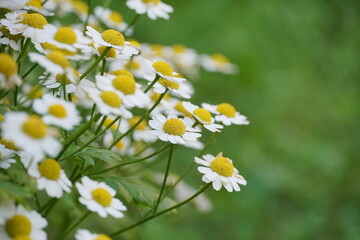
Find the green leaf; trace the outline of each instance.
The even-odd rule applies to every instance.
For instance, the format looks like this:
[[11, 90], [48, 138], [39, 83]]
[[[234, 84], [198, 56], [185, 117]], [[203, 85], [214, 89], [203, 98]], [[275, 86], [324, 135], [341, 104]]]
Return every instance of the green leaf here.
[[98, 148], [90, 147], [86, 147], [88, 148], [84, 148], [77, 156], [87, 162], [88, 164], [93, 165], [95, 164], [95, 160], [99, 160], [104, 161], [108, 163], [113, 163], [117, 162], [122, 159], [115, 153], [107, 149]]
[[8, 194], [16, 198], [18, 197], [23, 198], [30, 197], [31, 195], [29, 188], [20, 186], [16, 184], [10, 182], [4, 181], [6, 182], [1, 181], [3, 182], [0, 182], [0, 195], [4, 193]]

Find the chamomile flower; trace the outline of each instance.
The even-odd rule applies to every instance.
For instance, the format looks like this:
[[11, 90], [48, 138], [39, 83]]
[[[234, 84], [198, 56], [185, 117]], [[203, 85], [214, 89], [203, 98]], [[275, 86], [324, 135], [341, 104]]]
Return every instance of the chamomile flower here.
[[51, 12], [49, 12], [43, 8], [42, 4], [42, 0], [17, 0], [20, 1], [25, 2], [25, 7], [24, 5], [23, 9], [29, 11], [29, 12], [34, 11], [32, 12], [37, 12], [45, 16], [51, 16], [55, 14]]
[[71, 192], [71, 188], [72, 184], [68, 178], [58, 162], [54, 159], [50, 158], [46, 158], [41, 161], [37, 162], [38, 161], [30, 161], [22, 159], [22, 161], [28, 172], [30, 176], [36, 178], [37, 184], [37, 188], [40, 190], [45, 190], [49, 197], [61, 198], [64, 192]]
[[124, 22], [123, 16], [119, 13], [110, 9], [105, 8], [100, 6], [97, 6], [94, 10], [95, 16], [103, 22], [106, 26], [110, 28], [115, 29], [122, 32], [123, 31], [127, 28], [128, 25]]
[[30, 115], [24, 112], [9, 112], [5, 114], [5, 118], [1, 125], [2, 128], [3, 138], [13, 142], [17, 147], [27, 152], [32, 153], [36, 157], [41, 158], [47, 154], [50, 156], [55, 156], [59, 152], [61, 148], [61, 144], [52, 136], [51, 137], [51, 132], [48, 126], [39, 116], [35, 115]]
[[12, 203], [6, 203], [0, 205], [0, 239], [3, 240], [33, 239], [40, 240], [45, 240], [48, 238], [44, 229], [47, 225], [46, 219], [41, 216], [38, 212], [31, 210], [27, 210], [21, 205], [16, 206]]
[[222, 153], [220, 153], [215, 157], [210, 154], [203, 155], [203, 159], [195, 157], [195, 162], [205, 167], [198, 167], [198, 171], [204, 174], [202, 178], [204, 182], [208, 183], [212, 182], [212, 186], [216, 191], [220, 190], [223, 185], [228, 192], [236, 191], [240, 191], [239, 185], [246, 185], [247, 183], [245, 179], [241, 176], [236, 168], [234, 168], [232, 160], [228, 158], [222, 156]]
[[163, 78], [160, 78], [153, 86], [153, 88], [154, 92], [159, 93], [163, 93], [168, 89], [169, 91], [181, 96], [182, 97], [188, 99], [190, 98], [193, 92], [186, 82], [174, 81]]
[[212, 113], [216, 114], [215, 119], [216, 121], [221, 122], [225, 125], [229, 126], [229, 125], [233, 124], [240, 125], [248, 125], [249, 121], [247, 120], [246, 116], [242, 115], [238, 112], [236, 110], [231, 104], [227, 103], [222, 103], [218, 105], [212, 105], [205, 103], [201, 104], [204, 108]]
[[96, 78], [98, 87], [103, 90], [117, 91], [121, 92], [123, 101], [126, 106], [132, 108], [130, 107], [135, 107], [144, 108], [150, 101], [149, 97], [141, 90], [141, 85], [136, 83], [134, 77], [124, 74], [116, 76], [112, 75], [101, 76], [97, 74]]
[[10, 32], [5, 26], [1, 26], [0, 29], [0, 45], [3, 45], [8, 46], [17, 51], [20, 49], [20, 41], [22, 36], [19, 34], [14, 35], [10, 33]]
[[86, 34], [91, 37], [95, 45], [101, 46], [110, 47], [120, 50], [122, 55], [131, 56], [137, 54], [138, 54], [138, 50], [134, 48], [127, 45], [124, 36], [118, 31], [111, 29], [104, 31], [101, 34], [91, 27], [87, 25], [87, 29]]
[[132, 113], [127, 110], [123, 105], [123, 100], [119, 92], [118, 91], [114, 91], [108, 90], [100, 91], [96, 89], [88, 89], [89, 97], [91, 97], [93, 100], [97, 105], [100, 113], [104, 115], [114, 114], [115, 115], [119, 115], [125, 118], [130, 118], [132, 117]]
[[211, 115], [209, 111], [204, 108], [201, 108], [189, 102], [183, 102], [183, 106], [186, 111], [192, 114], [193, 117], [207, 129], [212, 132], [220, 132], [220, 128], [221, 129], [224, 127], [222, 125], [218, 124], [216, 124], [214, 119]]
[[126, 69], [132, 73], [136, 78], [143, 78], [144, 75], [148, 72], [149, 72], [148, 65], [147, 67], [146, 60], [140, 55], [136, 56], [134, 56], [130, 59], [125, 62], [115, 62], [110, 65], [110, 69], [115, 70], [122, 69]]
[[61, 74], [65, 74], [65, 75], [70, 81], [75, 82], [77, 77], [74, 71], [71, 67], [70, 63], [65, 54], [58, 50], [55, 50], [45, 55], [45, 56], [40, 54], [34, 53], [29, 53], [30, 60], [37, 63], [41, 66], [46, 69], [46, 71], [54, 75]]
[[[117, 49], [111, 47], [109, 51], [107, 53], [104, 58], [105, 58], [107, 62], [126, 62], [130, 57], [131, 56], [121, 54], [121, 52]], [[95, 44], [89, 50], [92, 54], [96, 54], [98, 56], [102, 55], [106, 48], [105, 46], [102, 46]], [[85, 52], [88, 50], [84, 51]]]
[[161, 77], [162, 78], [172, 81], [177, 82], [185, 81], [186, 79], [180, 77], [178, 73], [174, 72], [174, 71], [170, 64], [164, 61], [148, 60], [146, 60], [146, 65], [147, 63], [148, 70], [143, 76], [143, 78], [149, 81], [153, 81], [156, 77], [157, 75]]
[[111, 238], [104, 234], [95, 234], [90, 232], [90, 231], [83, 229], [78, 229], [75, 235], [75, 239], [78, 240], [111, 240]]
[[50, 38], [48, 32], [51, 27], [44, 16], [38, 13], [25, 13], [21, 11], [16, 12], [12, 12], [5, 15], [7, 19], [1, 19], [0, 23], [6, 27], [12, 35], [22, 34], [22, 36], [29, 38], [35, 42], [40, 42]]
[[9, 90], [15, 86], [19, 86], [22, 82], [21, 78], [20, 77], [17, 72], [18, 72], [18, 67], [15, 61], [11, 55], [4, 53], [0, 53], [0, 63], [1, 61], [0, 68], [0, 87], [4, 89]]
[[78, 182], [75, 184], [80, 194], [80, 198], [79, 199], [80, 203], [84, 204], [90, 211], [98, 213], [100, 217], [106, 218], [109, 214], [116, 218], [121, 218], [125, 215], [121, 212], [128, 210], [119, 199], [114, 198], [116, 193], [115, 190], [110, 187], [104, 183], [91, 180], [91, 179], [85, 176], [86, 177], [82, 177], [81, 182], [82, 183]]
[[[111, 148], [112, 151], [122, 156], [125, 155], [130, 155], [134, 154], [134, 149], [135, 148], [131, 147], [130, 139], [126, 137], [123, 138]], [[110, 147], [114, 140], [113, 134], [110, 132], [106, 132], [104, 136], [103, 141], [105, 147]]]
[[78, 30], [71, 27], [67, 27], [63, 26], [64, 27], [56, 28], [52, 28], [50, 33], [51, 37], [51, 39], [48, 43], [54, 44], [57, 48], [61, 49], [65, 49], [71, 52], [76, 52], [77, 50], [86, 48], [91, 42], [91, 40], [84, 36], [83, 33]]
[[58, 126], [66, 130], [71, 130], [77, 125], [81, 122], [81, 118], [73, 102], [69, 102], [64, 100], [53, 96], [49, 94], [45, 94], [42, 99], [35, 99], [33, 106], [34, 110], [39, 114], [43, 115], [42, 119], [45, 123]]
[[150, 19], [154, 20], [157, 18], [169, 19], [169, 13], [173, 13], [173, 7], [169, 5], [164, 3], [160, 0], [127, 0], [126, 4], [130, 9], [134, 10], [138, 14], [144, 14], [146, 13]]
[[[61, 86], [63, 81], [64, 81], [65, 85], [65, 92], [66, 94], [75, 92], [77, 88], [76, 80], [78, 79], [73, 79], [71, 80], [65, 75], [64, 80], [62, 74], [57, 74], [55, 75], [46, 76], [44, 75], [39, 77], [39, 80], [43, 81], [42, 84], [47, 87], [45, 88], [53, 89], [57, 89], [58, 91], [58, 95], [63, 95], [63, 89], [59, 87]], [[76, 77], [77, 78], [81, 75], [74, 69], [72, 69], [73, 72]]]
[[191, 127], [193, 122], [192, 120], [188, 118], [180, 119], [173, 115], [169, 115], [167, 118], [161, 114], [157, 114], [153, 119], [149, 121], [149, 125], [156, 130], [152, 130], [151, 133], [158, 137], [161, 141], [168, 141], [174, 144], [184, 144], [188, 142], [196, 141], [202, 134], [198, 133], [199, 130]]
[[201, 63], [204, 69], [211, 72], [219, 72], [227, 74], [235, 74], [237, 71], [237, 66], [234, 64], [230, 63], [230, 62], [227, 57], [222, 54], [214, 54], [210, 56], [208, 55], [201, 55], [200, 57]]
[[11, 166], [11, 164], [15, 163], [17, 161], [12, 157], [15, 157], [15, 153], [17, 153], [13, 150], [6, 148], [6, 146], [2, 144], [0, 144], [0, 168], [7, 169]]

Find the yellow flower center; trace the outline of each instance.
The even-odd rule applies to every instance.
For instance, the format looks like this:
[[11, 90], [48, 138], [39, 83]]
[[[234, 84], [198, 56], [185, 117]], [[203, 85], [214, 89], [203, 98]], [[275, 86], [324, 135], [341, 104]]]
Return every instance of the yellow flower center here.
[[27, 95], [30, 99], [34, 99], [42, 97], [43, 93], [44, 93], [44, 89], [42, 88], [37, 87], [39, 86], [33, 86], [27, 94]]
[[100, 96], [104, 103], [105, 103], [110, 106], [114, 108], [117, 108], [121, 106], [122, 102], [122, 101], [118, 95], [114, 92], [110, 91], [102, 91], [100, 95]]
[[183, 105], [183, 101], [179, 101], [175, 106], [174, 108], [178, 111], [189, 117], [192, 117], [192, 114], [185, 109]]
[[1, 152], [0, 153], [0, 160], [1, 160], [3, 156]]
[[223, 157], [218, 157], [214, 159], [213, 159], [210, 165], [210, 168], [215, 172], [222, 176], [229, 177], [233, 175], [234, 171], [233, 163], [227, 158]]
[[235, 117], [236, 113], [236, 109], [230, 104], [226, 103], [222, 103], [218, 105], [216, 110], [220, 113], [228, 117]]
[[73, 5], [74, 9], [75, 9], [81, 13], [88, 13], [88, 6], [85, 2], [81, 1], [73, 1]]
[[218, 62], [223, 64], [224, 63], [229, 63], [229, 61], [227, 57], [222, 54], [213, 54], [211, 57], [212, 59]]
[[[104, 126], [106, 127], [109, 126], [114, 119], [107, 117], [104, 122], [103, 125]], [[115, 123], [109, 128], [112, 130], [116, 130], [118, 125]]]
[[50, 158], [46, 158], [45, 160], [40, 163], [39, 162], [38, 169], [39, 171], [42, 176], [48, 179], [53, 180], [58, 180], [60, 177], [61, 171], [61, 167], [59, 163], [55, 160]]
[[161, 0], [142, 0], [142, 2], [147, 3], [152, 3], [156, 5], [161, 2], [159, 1]]
[[111, 29], [104, 31], [101, 35], [104, 41], [105, 41], [113, 45], [118, 46], [123, 46], [125, 43], [125, 39], [123, 35], [119, 32], [115, 30]]
[[30, 235], [32, 229], [32, 225], [30, 220], [25, 216], [21, 215], [14, 215], [12, 218], [8, 219], [5, 223], [5, 229], [8, 235], [12, 238], [13, 238], [20, 235]]
[[48, 59], [54, 63], [60, 66], [65, 69], [66, 68], [70, 66], [70, 63], [66, 57], [65, 54], [60, 51], [56, 50], [52, 52], [47, 54], [46, 57]]
[[136, 90], [136, 84], [134, 78], [130, 77], [126, 75], [120, 75], [122, 76], [118, 76], [113, 79], [112, 84], [114, 87], [116, 89], [122, 92], [126, 95], [134, 94]]
[[128, 70], [124, 69], [119, 69], [117, 70], [109, 72], [113, 75], [119, 76], [120, 75], [127, 75], [133, 78], [133, 75]]
[[30, 115], [27, 120], [26, 120], [22, 126], [22, 130], [28, 135], [33, 138], [38, 139], [44, 138], [47, 133], [48, 127], [41, 119], [39, 116], [35, 115]]
[[173, 51], [178, 54], [184, 53], [186, 51], [186, 47], [183, 45], [180, 44], [176, 44], [172, 46]]
[[112, 201], [112, 197], [110, 193], [106, 189], [102, 188], [97, 188], [91, 192], [93, 199], [101, 205], [105, 207], [106, 207], [110, 206]]
[[[151, 100], [155, 102], [156, 102], [161, 95], [162, 94], [156, 93], [154, 92], [151, 96]], [[170, 95], [167, 93], [166, 93], [163, 98], [163, 99], [168, 100], [170, 99]]]
[[12, 150], [17, 151], [19, 150], [13, 142], [6, 140], [2, 138], [0, 140], [0, 144], [4, 145], [6, 148]]
[[[117, 54], [117, 53], [114, 48], [110, 48], [110, 49], [106, 55], [107, 58], [116, 58]], [[105, 51], [106, 47], [105, 46], [101, 46], [97, 48], [98, 51], [100, 55]]]
[[123, 145], [122, 141], [120, 141], [116, 143], [115, 146], [117, 149], [122, 149], [124, 145]]
[[162, 46], [158, 44], [153, 44], [152, 46], [151, 44], [151, 49], [154, 53], [155, 51], [155, 54], [159, 56], [163, 56], [163, 46]]
[[4, 115], [2, 114], [0, 114], [0, 121], [1, 123], [4, 119]]
[[[55, 78], [57, 82], [62, 83], [63, 79], [63, 74], [57, 74]], [[67, 85], [72, 83], [66, 75], [65, 78], [65, 84]]]
[[26, 235], [18, 235], [15, 237], [11, 239], [14, 240], [31, 240], [33, 239]]
[[57, 31], [54, 36], [55, 37], [53, 38], [59, 42], [69, 44], [73, 44], [77, 42], [77, 37], [75, 33], [72, 28], [68, 27], [60, 27]]
[[26, 14], [26, 13], [21, 15], [23, 19], [22, 19], [21, 23], [25, 24], [31, 27], [39, 29], [43, 29], [44, 26], [48, 23], [45, 17], [38, 13], [34, 13]]
[[109, 19], [114, 22], [116, 23], [120, 23], [123, 22], [123, 17], [118, 12], [112, 11], [109, 16]]
[[130, 68], [134, 70], [136, 70], [140, 68], [140, 65], [137, 61], [133, 60], [132, 62], [128, 62], [125, 66], [127, 69], [131, 69]]
[[210, 124], [212, 119], [212, 117], [208, 110], [207, 110], [203, 108], [199, 108], [195, 109], [193, 113], [194, 113], [194, 115], [198, 117], [198, 118], [204, 122], [206, 122], [206, 124]]
[[55, 105], [51, 105], [48, 110], [48, 113], [58, 118], [65, 118], [67, 115], [67, 111], [66, 109], [63, 105], [59, 104], [53, 104]]
[[97, 240], [111, 240], [111, 238], [106, 235], [102, 234], [100, 234], [94, 239]]
[[32, 6], [38, 9], [42, 9], [42, 1], [40, 0], [31, 0], [29, 1], [24, 5], [28, 6]]
[[158, 62], [154, 62], [152, 65], [156, 71], [163, 74], [168, 76], [172, 76], [173, 72], [173, 70], [171, 66], [167, 63], [163, 61], [156, 61]]
[[50, 50], [52, 51], [57, 50], [57, 46], [54, 44], [49, 43], [47, 42], [43, 42], [45, 43], [41, 43], [41, 46], [46, 50]]
[[0, 29], [0, 30], [6, 38], [9, 38], [11, 40], [18, 41], [20, 40], [22, 36], [21, 34], [14, 35], [13, 36], [10, 32], [5, 26], [1, 26]]
[[0, 63], [1, 61], [0, 68], [0, 73], [4, 74], [7, 77], [9, 77], [17, 73], [18, 68], [16, 63], [11, 55], [3, 53], [1, 54], [0, 55]]
[[164, 79], [162, 78], [158, 80], [159, 83], [165, 87], [173, 89], [178, 90], [180, 86], [178, 83], [170, 81], [171, 80]]
[[175, 118], [167, 120], [164, 124], [163, 127], [164, 132], [169, 134], [172, 135], [180, 136], [184, 134], [186, 130], [186, 126], [183, 121], [179, 119], [178, 119]]
[[[146, 121], [144, 120], [143, 119], [135, 129], [138, 130], [144, 130], [142, 131], [146, 130], [147, 126], [148, 126]], [[131, 127], [135, 125], [140, 119], [140, 117], [139, 116], [135, 116], [129, 120], [129, 123]]]

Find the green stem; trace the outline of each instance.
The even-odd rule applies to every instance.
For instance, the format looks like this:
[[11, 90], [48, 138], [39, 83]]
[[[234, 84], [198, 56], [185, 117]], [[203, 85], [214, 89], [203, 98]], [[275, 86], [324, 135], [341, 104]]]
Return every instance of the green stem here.
[[173, 150], [174, 144], [171, 144], [170, 147], [169, 155], [167, 165], [166, 170], [163, 181], [161, 188], [160, 193], [157, 200], [156, 204], [153, 211], [153, 214], [156, 214], [156, 212], [160, 203], [164, 189], [166, 185], [167, 179], [169, 173], [171, 161], [172, 160]]
[[107, 62], [105, 58], [102, 60], [101, 76], [103, 76], [105, 71], [106, 63]]
[[26, 78], [38, 65], [38, 63], [35, 63], [22, 77], [22, 79]]
[[83, 221], [92, 213], [90, 211], [86, 211], [88, 212], [84, 214], [78, 221], [65, 231], [61, 237], [58, 239], [62, 240], [74, 229]]
[[64, 147], [62, 149], [58, 155], [57, 155], [56, 159], [58, 159], [59, 161], [60, 158], [71, 144], [72, 143], [88, 129], [92, 126], [91, 125], [93, 122], [98, 120], [98, 119], [102, 115], [98, 114], [93, 118], [91, 119], [76, 132], [69, 137], [65, 143]]
[[6, 98], [7, 94], [12, 90], [9, 90], [4, 93], [3, 94], [0, 98], [1, 101], [5, 96]]
[[151, 83], [144, 91], [144, 93], [147, 93], [153, 86], [160, 78], [161, 77], [157, 75], [153, 81]]
[[155, 214], [145, 218], [127, 227], [113, 233], [109, 234], [107, 235], [112, 238], [122, 233], [138, 226], [154, 218], [164, 214], [175, 209], [180, 207], [186, 204], [191, 201], [203, 192], [209, 187], [211, 186], [211, 183], [209, 183], [200, 188], [199, 191], [186, 200], [177, 204], [172, 207], [166, 209]]
[[103, 52], [95, 61], [80, 77], [80, 81], [82, 79], [94, 69], [98, 64], [106, 55], [109, 51], [110, 51], [111, 47], [106, 47], [106, 48]]
[[149, 116], [149, 115], [156, 107], [160, 102], [167, 92], [167, 89], [165, 92], [160, 95], [160, 96], [149, 111], [147, 111], [145, 115], [136, 122], [131, 128], [112, 143], [108, 149], [110, 149], [114, 146], [122, 139], [130, 133], [145, 119]]
[[168, 148], [171, 144], [168, 145], [163, 147], [157, 151], [149, 155], [142, 158], [126, 162], [121, 163], [109, 168], [96, 172], [88, 174], [88, 176], [97, 175], [102, 173], [107, 172], [113, 169], [127, 165], [128, 165], [140, 162], [150, 158], [160, 153]]
[[98, 134], [96, 135], [91, 139], [87, 142], [81, 147], [72, 153], [68, 156], [59, 160], [60, 161], [66, 160], [66, 159], [70, 158], [75, 155], [81, 151], [93, 142], [100, 136], [104, 133], [117, 121], [122, 117], [120, 116], [118, 116], [103, 130]]
[[[28, 37], [25, 41], [25, 42], [18, 57], [16, 61], [18, 63], [22, 60], [29, 45], [31, 41], [30, 37], [29, 39]], [[20, 71], [20, 68], [19, 69]]]
[[103, 125], [107, 117], [108, 116], [104, 115], [97, 128], [95, 132], [95, 134], [98, 134], [101, 129], [101, 128]]
[[14, 102], [14, 106], [17, 106], [18, 94], [18, 86], [15, 86], [14, 93], [13, 91]]
[[66, 76], [67, 75], [63, 74], [61, 80], [61, 87], [63, 91], [63, 96], [64, 100], [68, 100], [66, 98]]

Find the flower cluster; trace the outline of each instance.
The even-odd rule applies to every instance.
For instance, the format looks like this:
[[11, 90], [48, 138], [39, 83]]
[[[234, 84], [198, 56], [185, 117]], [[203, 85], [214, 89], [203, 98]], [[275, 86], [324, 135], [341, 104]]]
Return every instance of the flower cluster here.
[[[81, 219], [63, 231], [62, 240], [83, 220], [92, 213], [104, 218], [111, 216], [115, 218], [128, 217], [125, 212], [140, 202], [147, 204], [154, 217], [174, 209], [170, 203], [177, 201], [179, 207], [196, 197], [212, 184], [214, 190], [240, 191], [239, 185], [246, 185], [246, 181], [234, 166], [232, 160], [219, 154], [215, 157], [209, 153], [201, 157], [212, 141], [206, 140], [204, 135], [214, 135], [230, 125], [248, 125], [248, 120], [232, 104], [224, 102], [215, 104], [203, 103], [195, 104], [190, 100], [195, 91], [190, 79], [199, 78], [199, 69], [228, 74], [236, 73], [236, 67], [222, 54], [205, 55], [179, 44], [168, 46], [147, 43], [129, 38], [134, 31], [134, 24], [143, 13], [153, 20], [160, 18], [168, 19], [174, 8], [158, 0], [127, 0], [126, 5], [136, 12], [135, 19], [127, 23], [119, 12], [104, 6], [96, 6], [92, 9], [82, 0], [2, 0], [0, 4], [0, 152], [0, 177], [9, 190], [0, 193], [0, 239], [47, 239], [46, 226], [57, 228], [45, 218], [52, 210], [63, 214], [65, 204], [56, 205], [57, 201], [67, 202], [76, 208], [72, 216]], [[181, 176], [169, 184], [170, 164], [175, 144], [201, 151], [195, 162], [204, 166], [198, 168], [206, 185], [198, 191], [186, 185]], [[136, 170], [162, 159], [159, 154], [170, 148], [166, 172], [159, 178], [149, 179]], [[101, 230], [78, 229], [71, 234], [77, 239], [108, 239], [121, 233], [121, 230], [106, 235], [93, 233]], [[165, 193], [165, 185], [174, 190], [173, 196]], [[64, 19], [73, 19], [73, 24], [60, 25]], [[212, 205], [204, 195], [200, 195], [207, 205]], [[139, 164], [137, 168], [126, 166], [135, 163]], [[159, 186], [160, 190], [154, 189], [154, 185]], [[146, 194], [136, 194], [146, 190]]]

